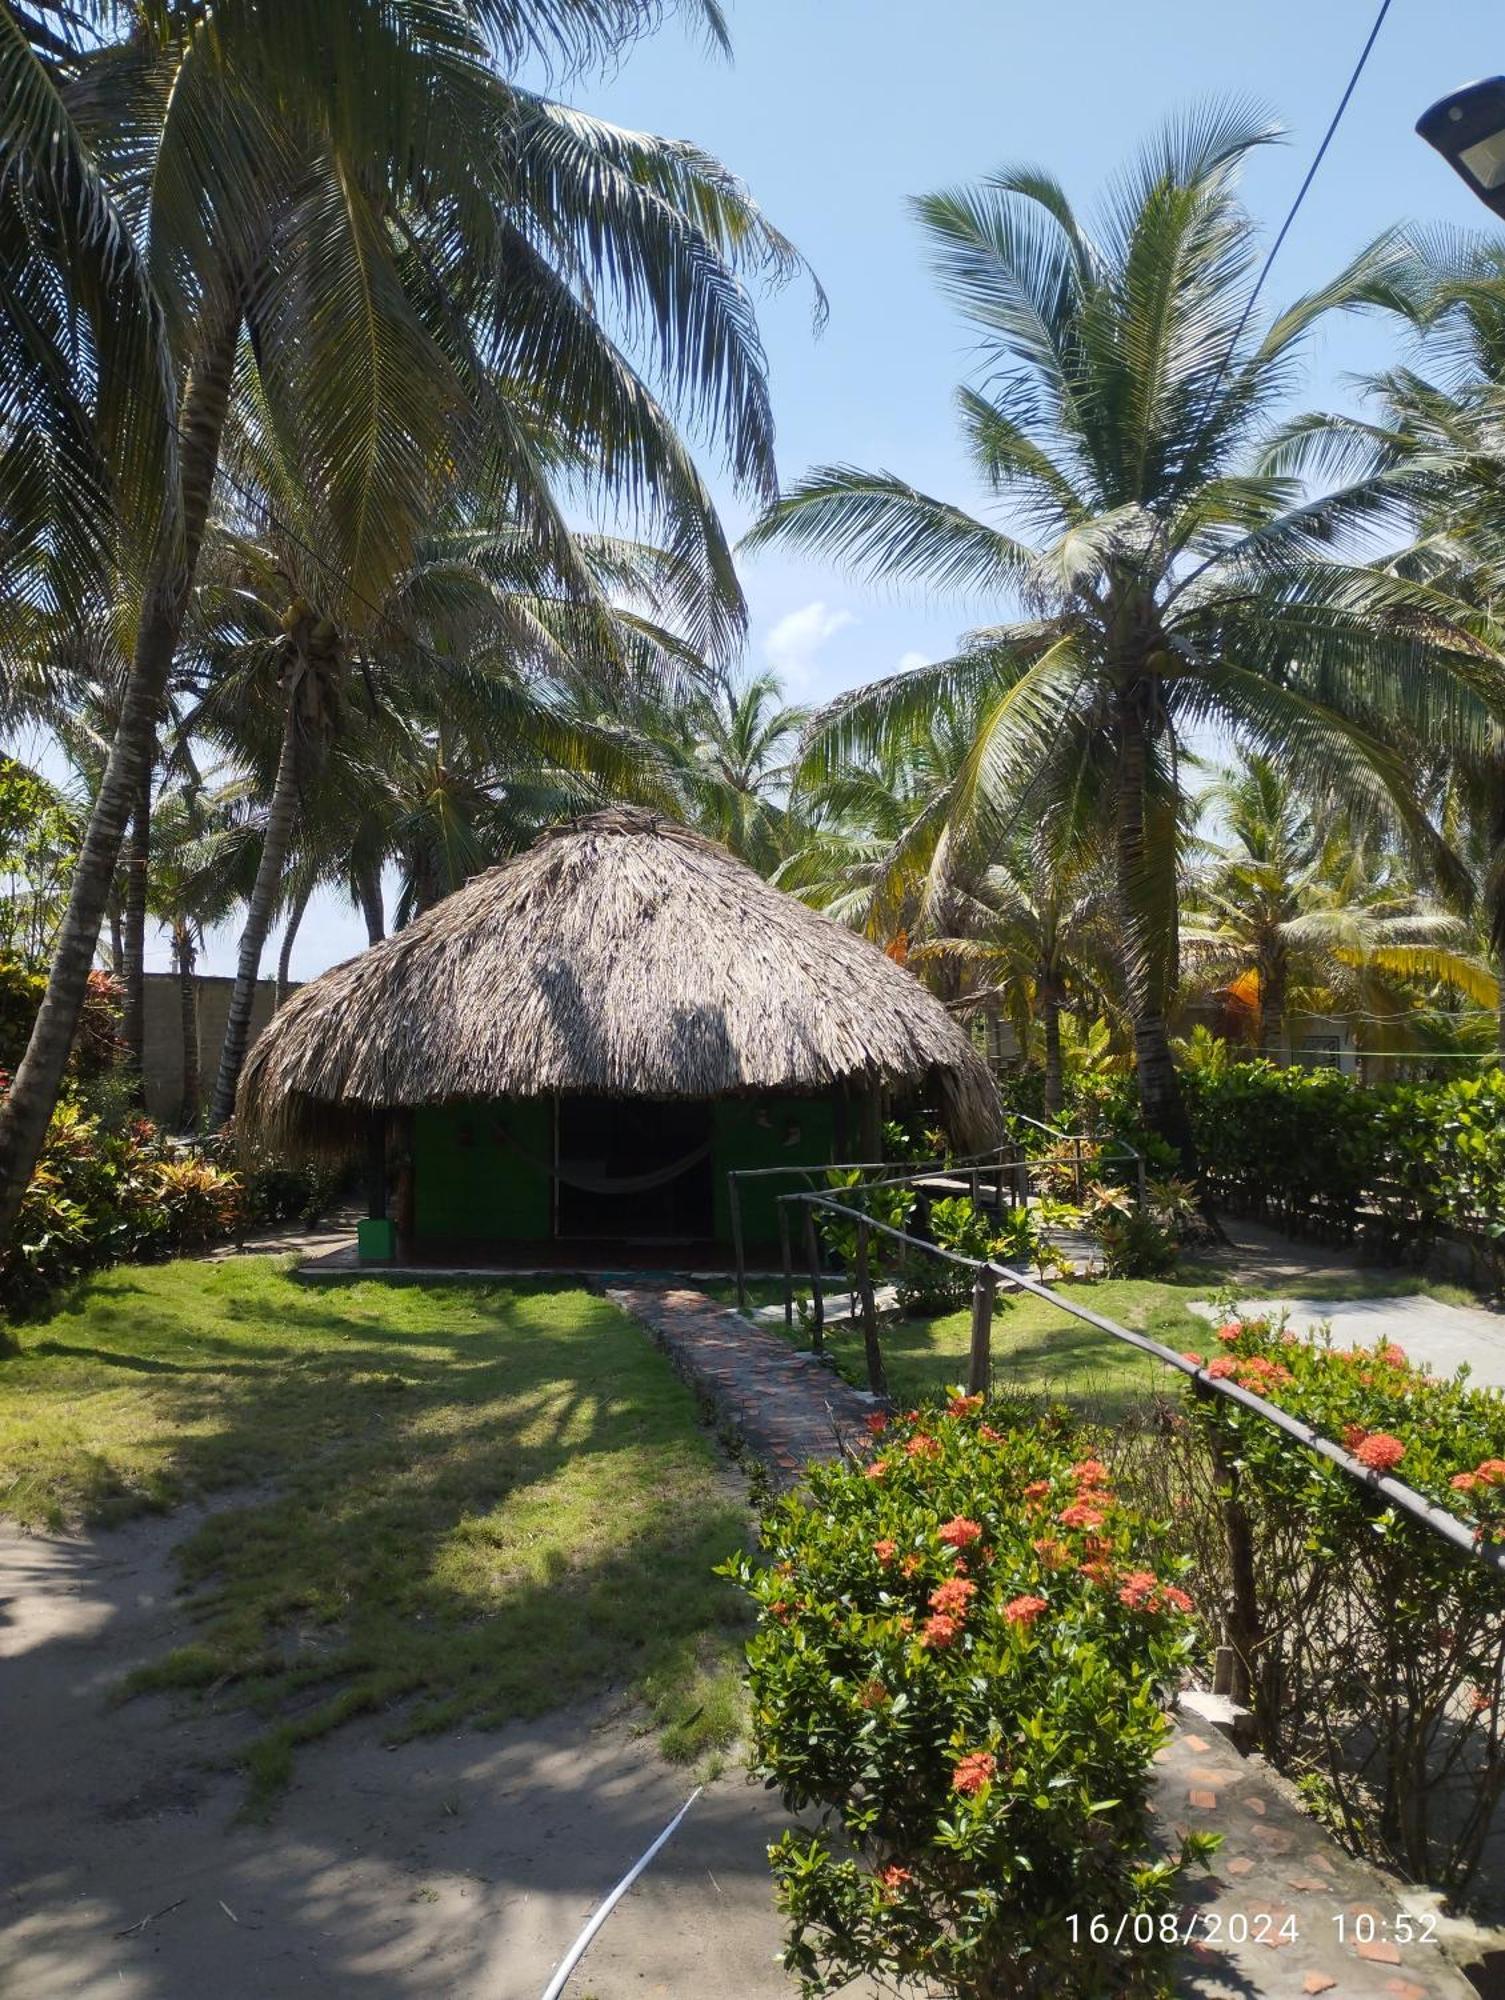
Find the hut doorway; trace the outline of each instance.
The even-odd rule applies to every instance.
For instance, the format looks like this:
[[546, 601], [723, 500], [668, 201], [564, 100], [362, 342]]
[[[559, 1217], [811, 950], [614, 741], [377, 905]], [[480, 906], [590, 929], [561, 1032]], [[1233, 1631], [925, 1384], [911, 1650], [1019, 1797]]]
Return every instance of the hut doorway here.
[[714, 1226], [713, 1125], [710, 1103], [680, 1100], [628, 1100], [565, 1095], [558, 1100], [556, 1135], [557, 1237], [678, 1244], [711, 1238]]

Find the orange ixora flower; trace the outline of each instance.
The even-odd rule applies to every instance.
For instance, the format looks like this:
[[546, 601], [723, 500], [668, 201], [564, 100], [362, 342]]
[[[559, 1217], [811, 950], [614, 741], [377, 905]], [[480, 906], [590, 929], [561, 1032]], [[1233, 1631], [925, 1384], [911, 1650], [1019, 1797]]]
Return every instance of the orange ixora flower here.
[[960, 1550], [980, 1540], [983, 1531], [980, 1524], [966, 1517], [954, 1517], [939, 1528], [936, 1535], [939, 1540], [955, 1549]]
[[1219, 1326], [1216, 1330], [1217, 1338], [1226, 1344], [1231, 1344], [1240, 1339], [1243, 1333], [1243, 1328], [1240, 1322], [1230, 1321]]
[[1203, 1366], [1203, 1356], [1193, 1351], [1182, 1352], [1181, 1358], [1194, 1366]]
[[1095, 1529], [1102, 1526], [1106, 1517], [1103, 1508], [1086, 1500], [1079, 1500], [1062, 1510], [1058, 1517], [1064, 1526], [1076, 1528]]
[[881, 1459], [872, 1461], [864, 1469], [864, 1476], [871, 1480], [881, 1480], [887, 1476], [890, 1468], [887, 1462]]
[[965, 1613], [970, 1599], [975, 1596], [977, 1587], [971, 1580], [959, 1576], [947, 1580], [930, 1593], [928, 1601], [934, 1611], [959, 1618]]
[[973, 1415], [983, 1407], [984, 1398], [981, 1393], [954, 1397], [947, 1405], [948, 1414], [956, 1418], [965, 1418]]
[[1158, 1586], [1158, 1580], [1151, 1571], [1137, 1570], [1127, 1574], [1118, 1593], [1120, 1601], [1130, 1609], [1141, 1609], [1150, 1607]]
[[1472, 1472], [1465, 1472], [1453, 1476], [1449, 1482], [1452, 1489], [1465, 1492], [1473, 1490], [1481, 1483], [1477, 1474]]
[[1356, 1452], [1370, 1434], [1364, 1426], [1357, 1424], [1349, 1424], [1344, 1427], [1340, 1434], [1343, 1445], [1349, 1452]]
[[889, 1421], [888, 1415], [883, 1412], [872, 1412], [865, 1419], [865, 1426], [870, 1433], [875, 1436], [881, 1435], [888, 1425]]
[[1040, 1613], [1047, 1609], [1047, 1601], [1036, 1595], [1023, 1595], [1012, 1600], [1003, 1607], [1002, 1615], [1006, 1622], [1013, 1625], [1031, 1626]]
[[1240, 1364], [1236, 1358], [1229, 1356], [1218, 1356], [1208, 1364], [1206, 1372], [1211, 1379], [1225, 1379], [1235, 1376]]
[[913, 1880], [912, 1871], [896, 1864], [891, 1864], [880, 1871], [878, 1879], [885, 1897], [891, 1899], [900, 1896]]
[[955, 1791], [967, 1795], [975, 1795], [991, 1782], [996, 1773], [996, 1759], [989, 1753], [981, 1751], [966, 1754], [954, 1767], [951, 1786]]
[[1494, 1458], [1483, 1461], [1476, 1467], [1476, 1476], [1480, 1482], [1490, 1485], [1505, 1485], [1505, 1459]]
[[904, 1558], [899, 1566], [903, 1576], [910, 1578], [919, 1572], [923, 1566], [922, 1558], [918, 1554], [912, 1553]]
[[897, 1544], [890, 1538], [881, 1538], [873, 1544], [873, 1552], [881, 1563], [886, 1564], [892, 1561], [897, 1553]]
[[1368, 1468], [1384, 1473], [1394, 1468], [1405, 1455], [1406, 1446], [1400, 1439], [1390, 1434], [1381, 1432], [1367, 1437], [1355, 1450], [1355, 1457]]
[[1036, 1480], [1026, 1485], [1023, 1489], [1023, 1497], [1027, 1500], [1033, 1500], [1045, 1497], [1051, 1490], [1049, 1480]]
[[1379, 1359], [1389, 1365], [1395, 1367], [1404, 1367], [1408, 1365], [1408, 1357], [1404, 1349], [1393, 1343], [1387, 1343], [1379, 1349]]
[[913, 1458], [936, 1458], [942, 1455], [943, 1448], [938, 1440], [924, 1433], [917, 1433], [906, 1442], [904, 1448], [907, 1455]]
[[864, 1684], [857, 1696], [858, 1704], [862, 1709], [871, 1710], [885, 1706], [891, 1699], [889, 1692], [880, 1680], [871, 1679]]
[[1089, 1458], [1073, 1466], [1072, 1470], [1074, 1478], [1079, 1487], [1093, 1488], [1106, 1486], [1109, 1482], [1110, 1476], [1107, 1466], [1095, 1458]]
[[961, 1619], [942, 1613], [936, 1613], [926, 1620], [920, 1635], [920, 1645], [938, 1650], [949, 1646], [962, 1634], [963, 1627]]

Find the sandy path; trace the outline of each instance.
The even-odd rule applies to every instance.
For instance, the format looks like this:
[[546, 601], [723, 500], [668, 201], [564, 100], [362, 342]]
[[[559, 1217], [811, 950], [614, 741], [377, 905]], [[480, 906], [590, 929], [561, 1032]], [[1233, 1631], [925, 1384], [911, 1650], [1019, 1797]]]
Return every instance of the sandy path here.
[[[536, 1996], [590, 1909], [682, 1804], [691, 1784], [606, 1702], [487, 1734], [469, 1731], [386, 1750], [374, 1728], [351, 1727], [300, 1755], [295, 1784], [270, 1826], [234, 1825], [241, 1782], [216, 1766], [246, 1730], [245, 1718], [174, 1709], [159, 1697], [111, 1707], [108, 1691], [122, 1673], [190, 1635], [170, 1556], [194, 1518], [182, 1513], [79, 1539], [30, 1537], [0, 1527], [0, 1789], [0, 1990], [11, 2000], [110, 1995], [116, 2000], [276, 2000], [281, 1994], [515, 2000]], [[618, 1910], [569, 1989], [580, 2000], [656, 1995], [788, 1996], [794, 1989], [774, 1962], [781, 1930], [771, 1905], [764, 1849], [782, 1821], [775, 1801], [736, 1776], [710, 1788], [666, 1851]]]

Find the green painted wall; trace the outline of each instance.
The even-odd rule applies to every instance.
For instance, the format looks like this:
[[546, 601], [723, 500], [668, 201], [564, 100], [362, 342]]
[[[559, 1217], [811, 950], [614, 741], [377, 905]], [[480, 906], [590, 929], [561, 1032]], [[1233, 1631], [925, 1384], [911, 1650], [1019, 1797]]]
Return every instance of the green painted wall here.
[[[551, 1099], [424, 1107], [414, 1115], [414, 1222], [416, 1238], [427, 1244], [548, 1239], [553, 1231], [552, 1183], [499, 1137], [503, 1126], [525, 1153], [543, 1161], [553, 1158], [553, 1109]], [[713, 1107], [714, 1216], [717, 1241], [731, 1242], [727, 1170], [829, 1161], [835, 1154], [834, 1106], [828, 1098], [721, 1099]], [[802, 1185], [792, 1177], [743, 1184], [744, 1237], [748, 1244], [771, 1244], [777, 1237], [775, 1195]]]
[[502, 1126], [528, 1155], [547, 1162], [553, 1155], [553, 1099], [510, 1101], [500, 1105], [458, 1104], [419, 1108], [414, 1116], [414, 1229], [418, 1240], [428, 1243], [544, 1239], [552, 1235], [552, 1183], [500, 1137]]
[[[749, 1169], [828, 1161], [835, 1157], [834, 1107], [830, 1098], [721, 1099], [714, 1106], [715, 1227], [718, 1241], [730, 1242], [731, 1232], [727, 1171], [733, 1168]], [[777, 1241], [776, 1197], [805, 1185], [794, 1176], [741, 1183], [744, 1238], [749, 1246]], [[791, 1128], [799, 1129], [791, 1143]]]

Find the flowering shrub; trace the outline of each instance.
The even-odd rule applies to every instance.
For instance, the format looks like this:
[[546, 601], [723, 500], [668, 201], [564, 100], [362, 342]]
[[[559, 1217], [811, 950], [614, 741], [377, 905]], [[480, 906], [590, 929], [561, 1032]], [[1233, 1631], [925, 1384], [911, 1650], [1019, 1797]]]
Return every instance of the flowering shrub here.
[[[1179, 1436], [1209, 1454], [1220, 1485], [1225, 1534], [1216, 1574], [1198, 1575], [1198, 1594], [1225, 1607], [1224, 1636], [1237, 1652], [1264, 1750], [1298, 1777], [1354, 1843], [1457, 1895], [1475, 1872], [1505, 1783], [1505, 1579], [1345, 1472], [1226, 1397], [1204, 1395], [1194, 1400]], [[1417, 1369], [1394, 1344], [1342, 1348], [1325, 1335], [1300, 1339], [1279, 1322], [1231, 1319], [1210, 1332], [1207, 1372], [1253, 1390], [1343, 1446], [1376, 1478], [1391, 1475], [1466, 1521], [1481, 1548], [1505, 1547], [1505, 1395]]]
[[[763, 1565], [743, 1554], [727, 1567], [758, 1605], [760, 1626], [750, 1646], [756, 1765], [792, 1810], [821, 1809], [823, 1830], [789, 1832], [771, 1851], [780, 1903], [790, 1925], [785, 1960], [810, 1995], [836, 1991], [858, 1975], [921, 1980], [956, 1996], [1150, 1994], [1168, 1991], [1166, 1947], [1112, 1944], [1115, 1915], [1171, 1910], [1182, 1866], [1216, 1844], [1195, 1836], [1174, 1859], [1152, 1854], [1146, 1832], [1150, 1761], [1168, 1732], [1163, 1710], [1191, 1649], [1190, 1601], [1158, 1534], [1117, 1498], [1106, 1466], [1074, 1452], [1065, 1418], [958, 1395], [947, 1408], [875, 1423], [874, 1457], [812, 1468], [804, 1493], [777, 1498], [762, 1516]], [[1067, 1917], [1087, 1911], [1109, 1917], [1106, 1943], [1072, 1934]]]

